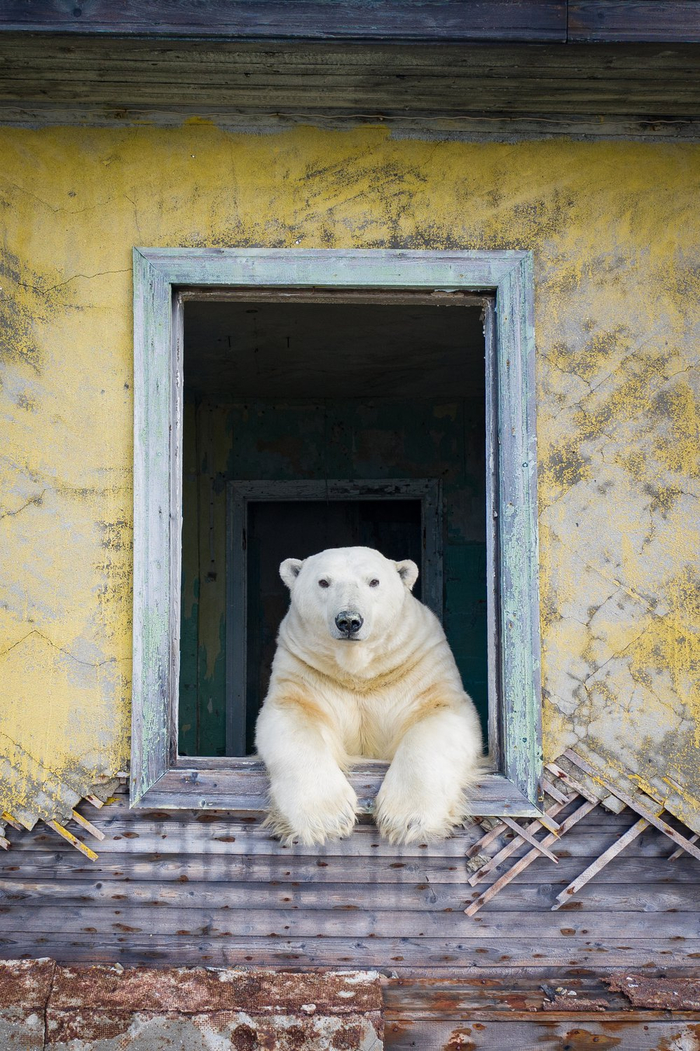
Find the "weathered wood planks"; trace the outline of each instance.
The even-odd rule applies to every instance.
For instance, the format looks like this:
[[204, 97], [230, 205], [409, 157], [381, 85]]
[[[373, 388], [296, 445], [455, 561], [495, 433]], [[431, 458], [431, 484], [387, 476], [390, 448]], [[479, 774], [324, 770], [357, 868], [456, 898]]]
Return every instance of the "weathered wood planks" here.
[[187, 966], [275, 966], [299, 969], [334, 967], [377, 967], [385, 971], [418, 975], [440, 974], [450, 976], [466, 973], [517, 971], [523, 969], [567, 972], [587, 968], [614, 970], [639, 968], [691, 969], [697, 965], [700, 940], [672, 943], [670, 948], [660, 949], [659, 939], [606, 939], [604, 944], [563, 939], [554, 943], [548, 939], [537, 939], [536, 950], [524, 941], [512, 945], [466, 942], [462, 939], [351, 937], [228, 937], [215, 939], [208, 936], [141, 934], [131, 932], [45, 933], [27, 931], [1, 933], [0, 947], [5, 958], [36, 958], [49, 956], [64, 962], [120, 962], [125, 965], [156, 963]]
[[442, 1051], [446, 1048], [476, 1048], [492, 1051], [502, 1051], [507, 1048], [536, 1048], [540, 1051], [559, 1051], [563, 1049], [613, 1048], [617, 1051], [657, 1051], [661, 1048], [691, 1048], [696, 1046], [697, 1025], [691, 1021], [654, 1021], [642, 1024], [637, 1019], [606, 1021], [585, 1017], [581, 1020], [551, 1021], [534, 1020], [501, 1022], [489, 1020], [475, 1023], [470, 1020], [462, 1022], [419, 1021], [406, 1023], [388, 1022], [385, 1033], [385, 1047], [391, 1051], [402, 1051], [419, 1047], [423, 1051]]
[[[474, 131], [487, 113], [512, 129], [514, 117], [569, 117], [574, 131], [583, 114], [649, 120], [656, 118], [697, 120], [700, 91], [697, 50], [690, 36], [676, 38], [672, 47], [656, 44], [577, 43], [575, 47], [542, 43], [524, 46], [450, 43], [390, 45], [377, 40], [366, 43], [217, 41], [121, 38], [117, 47], [110, 38], [76, 36], [69, 45], [50, 36], [0, 32], [0, 100], [22, 106], [27, 120], [33, 103], [51, 119], [47, 104], [67, 106], [64, 119], [78, 106], [89, 110], [77, 119], [117, 123], [139, 118], [127, 110], [148, 108], [172, 112], [217, 110], [220, 120], [227, 114], [332, 114], [362, 119], [420, 117], [475, 117]], [[628, 133], [674, 134], [683, 129], [659, 126], [628, 129]], [[584, 134], [609, 134], [615, 129], [586, 121]], [[538, 125], [535, 120], [529, 132], [557, 132], [556, 121]], [[110, 114], [104, 107], [119, 108], [119, 115]]]
[[57, 5], [49, 0], [34, 0], [29, 7], [20, 0], [5, 0], [0, 27], [34, 32], [95, 33], [111, 35], [188, 36], [271, 40], [317, 39], [366, 40], [391, 38], [397, 40], [533, 40], [566, 40], [566, 0], [487, 0], [466, 6], [459, 0], [386, 0], [381, 4], [361, 0], [350, 7], [316, 0], [297, 1], [293, 5], [275, 0], [216, 0], [205, 5], [187, 0], [153, 0], [145, 7], [136, 0], [124, 0], [116, 10], [109, 0], [93, 0], [87, 9]]
[[153, 0], [147, 5], [127, 0], [116, 7], [107, 0], [94, 0], [86, 7], [57, 4], [48, 0], [4, 0], [0, 29], [41, 33], [95, 34], [126, 37], [132, 33], [148, 37], [205, 37], [223, 39], [293, 40], [406, 41], [419, 40], [435, 42], [472, 41], [566, 42], [655, 40], [669, 42], [700, 39], [700, 22], [696, 0], [624, 0], [487, 0], [467, 5], [457, 0], [385, 0], [381, 5], [362, 0], [347, 7], [311, 0], [291, 5], [275, 0], [242, 3], [238, 0], [218, 0], [204, 5], [181, 0]]
[[[422, 875], [413, 873], [409, 882], [357, 883], [310, 880], [306, 882], [260, 878], [254, 881], [247, 872], [241, 881], [140, 880], [131, 876], [126, 888], [100, 874], [97, 879], [0, 879], [0, 907], [24, 904], [35, 909], [55, 906], [68, 907], [117, 907], [116, 903], [126, 901], [140, 907], [259, 909], [328, 910], [366, 910], [368, 906], [377, 911], [424, 912], [457, 911], [477, 895], [460, 884], [435, 882], [433, 869]], [[599, 887], [588, 887], [580, 899], [579, 908], [601, 912], [690, 913], [694, 919], [698, 906], [698, 890], [692, 885], [667, 886], [654, 883], [641, 890], [622, 884], [605, 884]], [[559, 885], [542, 883], [508, 888], [498, 896], [497, 909], [499, 913], [541, 910], [554, 903]]]
[[[13, 842], [12, 852], [1, 872], [8, 878], [61, 881], [74, 879], [122, 881], [146, 881], [161, 885], [174, 881], [188, 882], [269, 881], [281, 883], [346, 883], [360, 886], [388, 884], [395, 888], [428, 880], [432, 886], [448, 883], [464, 886], [467, 872], [464, 860], [459, 858], [401, 859], [336, 856], [318, 860], [298, 856], [294, 858], [258, 855], [165, 855], [156, 853], [108, 855], [89, 865], [71, 852], [48, 849], [21, 849]], [[635, 908], [646, 909], [658, 890], [698, 883], [697, 865], [691, 858], [682, 859], [668, 868], [659, 858], [651, 873], [648, 857], [622, 857], [596, 876], [594, 887], [585, 889], [584, 897], [602, 884], [619, 885], [619, 892], [636, 902]], [[499, 898], [499, 908], [523, 908], [533, 903], [533, 897], [527, 897], [526, 888], [531, 888], [532, 894], [541, 895], [549, 907], [553, 902], [548, 897], [578, 875], [589, 858], [574, 856], [561, 859], [555, 874], [546, 864], [535, 864], [513, 880], [512, 887], [503, 890]]]
[[[675, 845], [654, 828], [647, 829], [558, 912], [549, 912], [559, 893], [635, 823], [629, 814], [610, 815], [599, 806], [552, 846], [560, 864], [539, 856], [473, 919], [463, 912], [486, 884], [469, 888], [466, 849], [482, 835], [478, 827], [440, 845], [388, 851], [370, 823], [361, 825], [349, 840], [323, 848], [282, 849], [261, 827], [260, 819], [225, 814], [128, 810], [123, 796], [100, 811], [100, 857], [93, 863], [66, 846], [57, 850], [55, 834], [39, 826], [32, 833], [7, 831], [13, 845], [0, 864], [0, 954], [7, 957], [51, 955], [63, 961], [182, 964], [318, 967], [375, 966], [409, 975], [455, 975], [471, 972], [590, 968], [695, 967], [700, 951], [700, 902], [697, 897], [698, 863], [688, 855], [669, 863]], [[522, 842], [508, 863], [531, 852], [530, 845]]]

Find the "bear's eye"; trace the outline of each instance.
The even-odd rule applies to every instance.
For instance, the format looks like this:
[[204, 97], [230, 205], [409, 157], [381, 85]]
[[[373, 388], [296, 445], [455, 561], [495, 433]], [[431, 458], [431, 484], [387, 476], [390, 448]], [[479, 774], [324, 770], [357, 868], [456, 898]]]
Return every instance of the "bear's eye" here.
[[374, 588], [375, 587], [379, 586], [379, 580], [375, 578], [376, 579], [372, 579], [369, 583], [369, 586]]
[[329, 581], [325, 579], [321, 579], [317, 582], [321, 588], [328, 588], [330, 585]]

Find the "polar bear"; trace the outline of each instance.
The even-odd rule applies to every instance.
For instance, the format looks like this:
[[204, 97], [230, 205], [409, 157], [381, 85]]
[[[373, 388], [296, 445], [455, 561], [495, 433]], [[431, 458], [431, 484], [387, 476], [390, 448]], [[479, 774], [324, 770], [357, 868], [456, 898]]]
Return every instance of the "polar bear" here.
[[357, 797], [345, 774], [356, 758], [388, 760], [390, 765], [376, 800], [375, 820], [382, 834], [392, 843], [409, 843], [444, 837], [466, 816], [465, 794], [479, 776], [482, 750], [480, 723], [473, 703], [465, 691], [439, 620], [411, 593], [419, 572], [413, 560], [394, 562], [369, 547], [327, 549], [302, 561], [289, 557], [280, 565], [280, 575], [290, 591], [290, 607], [280, 626], [269, 689], [256, 726], [256, 747], [271, 777], [269, 827], [288, 843], [318, 844], [349, 835], [356, 821]]

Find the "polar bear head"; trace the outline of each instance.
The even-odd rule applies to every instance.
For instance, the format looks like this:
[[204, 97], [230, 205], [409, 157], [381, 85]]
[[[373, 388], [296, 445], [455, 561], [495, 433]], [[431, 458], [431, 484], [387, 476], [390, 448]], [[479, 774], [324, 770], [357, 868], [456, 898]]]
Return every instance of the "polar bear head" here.
[[418, 568], [412, 560], [396, 562], [388, 559], [374, 549], [363, 547], [348, 547], [325, 550], [304, 560], [289, 558], [281, 563], [280, 576], [291, 592], [291, 609], [303, 625], [308, 638], [321, 645], [329, 639], [340, 646], [349, 647], [362, 643], [381, 643], [389, 631], [396, 631], [407, 598], [418, 576]]

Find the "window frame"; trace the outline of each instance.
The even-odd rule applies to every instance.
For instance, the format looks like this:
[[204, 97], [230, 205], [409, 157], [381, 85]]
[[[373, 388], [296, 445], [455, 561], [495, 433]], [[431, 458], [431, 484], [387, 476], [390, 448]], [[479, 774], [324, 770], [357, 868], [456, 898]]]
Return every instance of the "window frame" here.
[[[500, 769], [483, 777], [470, 798], [471, 812], [478, 816], [540, 816], [542, 764], [540, 654], [536, 480], [536, 423], [532, 253], [518, 250], [486, 252], [376, 250], [134, 248], [134, 582], [132, 721], [130, 806], [143, 807], [261, 811], [266, 807], [267, 779], [262, 763], [254, 758], [181, 757], [177, 754], [182, 506], [183, 304], [186, 295], [236, 289], [239, 294], [289, 289], [338, 293], [384, 292], [475, 293], [483, 299], [486, 354], [487, 469], [496, 482], [487, 486], [487, 547], [489, 643], [489, 724], [492, 755]], [[368, 760], [354, 768], [351, 777], [363, 811], [369, 811], [387, 764]]]

